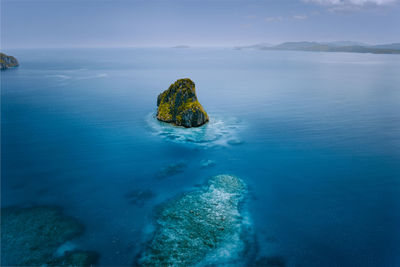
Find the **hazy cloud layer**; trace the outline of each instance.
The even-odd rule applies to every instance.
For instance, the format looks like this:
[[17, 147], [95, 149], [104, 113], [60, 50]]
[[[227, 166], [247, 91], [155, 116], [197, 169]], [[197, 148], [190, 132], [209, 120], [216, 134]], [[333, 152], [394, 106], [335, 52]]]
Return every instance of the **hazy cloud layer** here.
[[295, 19], [302, 20], [307, 19], [307, 15], [294, 15], [293, 18]]
[[282, 16], [278, 16], [276, 17], [266, 17], [265, 20], [267, 22], [275, 22], [282, 21], [283, 19], [283, 17]]
[[[77, 47], [130, 47], [161, 46], [170, 47], [184, 44], [192, 46], [233, 46], [260, 43], [278, 43], [289, 41], [317, 40], [322, 41], [349, 40], [371, 43], [390, 43], [399, 42], [400, 34], [400, 0], [288, 0], [282, 1], [238, 0], [234, 1], [218, 0], [153, 0], [149, 1], [137, 0], [1, 0], [1, 50], [18, 48]], [[352, 12], [351, 16], [336, 13], [336, 10], [363, 10], [367, 12]]]
[[386, 5], [395, 3], [398, 0], [303, 0], [306, 2], [310, 2], [319, 4], [324, 5], [333, 5], [331, 6], [340, 5], [348, 5], [361, 6], [370, 4], [377, 5]]
[[361, 10], [365, 8], [378, 7], [382, 7], [392, 5], [398, 2], [400, 0], [303, 0], [303, 2], [309, 3], [313, 3], [321, 5], [327, 7], [329, 11], [335, 12], [336, 11], [354, 11]]

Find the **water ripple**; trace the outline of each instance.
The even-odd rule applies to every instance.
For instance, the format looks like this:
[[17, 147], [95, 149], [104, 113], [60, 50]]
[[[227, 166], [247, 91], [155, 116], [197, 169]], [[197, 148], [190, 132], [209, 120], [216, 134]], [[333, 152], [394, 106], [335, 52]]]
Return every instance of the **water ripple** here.
[[187, 128], [174, 126], [168, 123], [161, 122], [157, 120], [154, 113], [146, 115], [146, 121], [153, 134], [172, 142], [192, 144], [204, 147], [227, 146], [234, 144], [242, 144], [243, 142], [238, 135], [243, 126], [242, 122], [238, 119], [234, 117], [224, 117], [216, 116], [211, 114], [209, 123], [206, 124], [200, 127], [192, 128]]

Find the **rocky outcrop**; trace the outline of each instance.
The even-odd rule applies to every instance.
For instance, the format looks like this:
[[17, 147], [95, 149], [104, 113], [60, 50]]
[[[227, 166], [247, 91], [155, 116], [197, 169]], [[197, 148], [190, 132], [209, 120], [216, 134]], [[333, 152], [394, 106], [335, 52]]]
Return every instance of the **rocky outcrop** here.
[[178, 126], [191, 127], [197, 127], [202, 125], [209, 121], [209, 117], [199, 102], [196, 95], [194, 82], [187, 78], [185, 79], [179, 79], [166, 90], [158, 96], [157, 101], [158, 110], [157, 111], [157, 119], [164, 122], [172, 123]]
[[19, 65], [19, 64], [15, 57], [6, 55], [7, 54], [1, 53], [0, 54], [0, 69], [3, 70], [13, 67], [15, 67]]
[[145, 266], [224, 266], [228, 264], [235, 266], [245, 266], [243, 261], [248, 250], [248, 239], [252, 236], [251, 225], [243, 204], [247, 193], [246, 185], [240, 178], [229, 175], [218, 175], [210, 179], [207, 184], [198, 190], [186, 193], [180, 197], [172, 199], [161, 206], [156, 222], [156, 227], [154, 235], [136, 265]]

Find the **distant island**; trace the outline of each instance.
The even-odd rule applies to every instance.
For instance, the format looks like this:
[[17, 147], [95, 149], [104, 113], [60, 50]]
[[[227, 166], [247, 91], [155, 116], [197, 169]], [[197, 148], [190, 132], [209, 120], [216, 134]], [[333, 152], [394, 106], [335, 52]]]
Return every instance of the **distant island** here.
[[341, 52], [362, 53], [385, 54], [400, 54], [400, 43], [385, 44], [379, 45], [373, 45], [365, 44], [357, 42], [345, 41], [339, 41], [337, 42], [287, 42], [276, 45], [262, 44], [258, 44], [246, 46], [240, 46], [234, 48], [239, 50], [244, 49], [272, 50], [295, 51], [301, 51], [324, 52]]
[[19, 64], [16, 58], [12, 56], [9, 56], [3, 53], [0, 53], [0, 69], [3, 70], [13, 67], [19, 66]]
[[169, 88], [160, 94], [157, 99], [157, 104], [158, 108], [157, 113], [157, 119], [161, 121], [171, 123], [178, 126], [182, 126], [187, 128], [192, 127], [197, 127], [207, 123], [209, 119], [207, 114], [197, 98], [195, 88], [195, 83], [189, 79], [178, 79], [175, 83], [171, 84]]

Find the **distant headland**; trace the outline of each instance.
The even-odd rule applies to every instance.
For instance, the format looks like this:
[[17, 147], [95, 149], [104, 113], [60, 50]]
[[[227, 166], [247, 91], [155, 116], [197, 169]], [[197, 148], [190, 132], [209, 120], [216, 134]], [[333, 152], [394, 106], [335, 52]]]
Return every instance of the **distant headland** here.
[[195, 88], [195, 83], [189, 79], [178, 79], [175, 83], [171, 84], [169, 88], [159, 95], [157, 99], [157, 104], [158, 108], [157, 113], [157, 119], [161, 121], [171, 123], [178, 126], [183, 126], [187, 128], [200, 126], [208, 122], [209, 118], [204, 109], [197, 99]]
[[239, 46], [234, 48], [239, 50], [244, 49], [272, 50], [305, 51], [320, 52], [341, 52], [362, 53], [385, 54], [400, 54], [400, 43], [385, 44], [379, 45], [371, 45], [357, 42], [345, 41], [339, 41], [337, 42], [287, 42], [276, 45], [264, 44], [258, 44], [246, 46]]
[[9, 56], [3, 53], [0, 53], [0, 69], [3, 70], [13, 67], [19, 66], [19, 64], [16, 58], [12, 56]]

